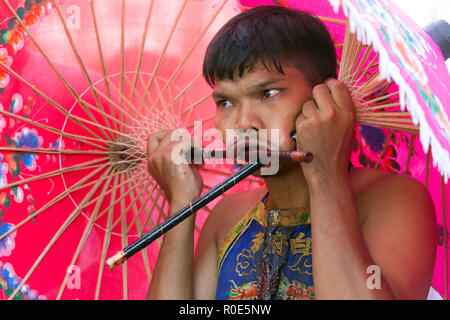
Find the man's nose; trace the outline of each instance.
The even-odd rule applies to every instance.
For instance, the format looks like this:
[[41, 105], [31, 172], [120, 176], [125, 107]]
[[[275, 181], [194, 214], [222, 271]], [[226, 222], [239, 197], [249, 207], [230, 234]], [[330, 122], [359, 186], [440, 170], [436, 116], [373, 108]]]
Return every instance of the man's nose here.
[[258, 113], [255, 112], [254, 108], [248, 103], [241, 105], [237, 114], [236, 129], [244, 130], [253, 129], [257, 130], [262, 127], [261, 126], [261, 119]]

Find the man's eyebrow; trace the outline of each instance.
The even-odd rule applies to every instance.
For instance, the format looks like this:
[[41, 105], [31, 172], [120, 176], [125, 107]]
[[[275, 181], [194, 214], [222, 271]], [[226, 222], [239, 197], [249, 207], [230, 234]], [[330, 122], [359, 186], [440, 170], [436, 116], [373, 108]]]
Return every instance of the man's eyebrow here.
[[[284, 78], [275, 78], [273, 79], [269, 79], [256, 84], [252, 86], [247, 89], [247, 93], [252, 94], [261, 90], [269, 86], [284, 80]], [[220, 91], [214, 91], [212, 95], [214, 99], [227, 99], [232, 97], [229, 95]]]
[[225, 94], [221, 92], [214, 91], [212, 95], [214, 99], [228, 99], [228, 96]]
[[248, 89], [248, 92], [253, 93], [253, 92], [257, 92], [263, 89], [276, 83], [284, 80], [284, 78], [275, 78], [273, 79], [269, 79], [261, 82], [253, 86]]

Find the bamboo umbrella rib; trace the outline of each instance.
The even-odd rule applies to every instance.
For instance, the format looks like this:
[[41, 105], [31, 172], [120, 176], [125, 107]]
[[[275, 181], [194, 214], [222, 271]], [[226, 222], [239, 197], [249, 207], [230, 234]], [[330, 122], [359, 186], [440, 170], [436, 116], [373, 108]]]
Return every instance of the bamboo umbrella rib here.
[[358, 110], [357, 115], [363, 117], [363, 116], [382, 117], [406, 117], [411, 118], [411, 114], [408, 112], [395, 112], [389, 111], [371, 112], [367, 112]]
[[[48, 64], [65, 86], [73, 97], [79, 102], [83, 109], [86, 113], [91, 119], [91, 120], [95, 121], [95, 119], [88, 109], [87, 109], [80, 97], [76, 92], [70, 85], [56, 68], [47, 55], [43, 50], [35, 39], [32, 34], [25, 25], [22, 20], [13, 9], [8, 0], [5, 0], [5, 3], [8, 7], [11, 12], [15, 15], [16, 19], [25, 31], [27, 35], [34, 44]], [[81, 127], [86, 130], [92, 135], [98, 138], [101, 137], [87, 128], [83, 126]], [[31, 88], [35, 91], [36, 92], [35, 88]]]
[[359, 123], [361, 124], [370, 125], [368, 126], [382, 127], [388, 129], [392, 129], [395, 131], [402, 131], [407, 133], [418, 134], [420, 133], [420, 128], [416, 126], [404, 124], [396, 124], [394, 125], [383, 122], [378, 122], [373, 120], [369, 121], [360, 120]]
[[[100, 100], [98, 96], [94, 90], [93, 91], [94, 85], [84, 64], [72, 38], [72, 37], [66, 22], [56, 1], [53, 1], [54, 6], [62, 24], [67, 38], [74, 54], [80, 67], [82, 72], [86, 79], [88, 83], [92, 93], [93, 94], [97, 104], [98, 108], [99, 109], [100, 109], [102, 105]], [[109, 139], [110, 137], [102, 130], [101, 130], [105, 137]]]
[[[168, 106], [164, 98], [164, 97], [161, 96], [161, 92], [158, 79], [156, 79], [154, 83], [156, 88], [158, 97], [161, 97], [160, 101], [161, 101], [162, 108], [161, 113], [163, 114], [167, 112], [168, 112]], [[164, 118], [167, 122], [170, 122], [170, 119]], [[170, 127], [177, 127], [173, 124], [171, 125], [168, 126]], [[156, 101], [153, 107], [157, 105], [157, 103]]]
[[[162, 119], [166, 122], [171, 122], [173, 123], [169, 126], [164, 126], [162, 125], [161, 124], [159, 129], [174, 128], [176, 127], [176, 125], [173, 121], [175, 120], [173, 119], [169, 119], [166, 117], [159, 117]], [[152, 105], [152, 108], [150, 109], [152, 112], [152, 117], [155, 118], [155, 115], [162, 115], [164, 110], [168, 108], [163, 104], [163, 111], [156, 111], [160, 113], [155, 113], [155, 105]], [[142, 103], [142, 101], [143, 101], [140, 94], [137, 91], [136, 94]], [[139, 112], [143, 121], [148, 121], [148, 119], [145, 119], [141, 112]], [[156, 81], [156, 87], [159, 88], [158, 81]], [[127, 78], [125, 79], [129, 81], [129, 79]], [[169, 115], [169, 113], [166, 114]]]
[[[162, 221], [163, 220], [167, 220], [169, 218], [167, 214], [163, 211], [164, 205], [161, 206], [161, 207], [157, 205], [156, 207], [159, 209], [159, 213], [158, 217], [156, 221], [156, 225], [159, 225]], [[165, 198], [164, 200], [166, 200]]]
[[[151, 197], [151, 193], [152, 195], [153, 193], [154, 188], [148, 197], [152, 199], [152, 206], [149, 210], [149, 211], [151, 214], [156, 207], [161, 213], [162, 209], [162, 208], [158, 206], [157, 201], [157, 200], [162, 193], [162, 189], [158, 188], [157, 193], [155, 197]], [[152, 219], [151, 220], [151, 215], [149, 215], [144, 223], [143, 229], [145, 230], [147, 227], [150, 222], [150, 226], [153, 228], [156, 226]], [[160, 246], [162, 242], [158, 239]]]
[[202, 74], [200, 74], [196, 77], [188, 84], [186, 86], [175, 98], [172, 102], [173, 104], [177, 102], [180, 98], [184, 97], [187, 92], [202, 78]]
[[[5, 65], [0, 60], [0, 66], [5, 66], [8, 72], [9, 72], [20, 81], [29, 87], [35, 92], [48, 102], [64, 115], [91, 134], [93, 136], [97, 137], [97, 139], [93, 138], [85, 137], [85, 139], [89, 139], [103, 142], [106, 143], [108, 141], [103, 139], [82, 123], [83, 122], [87, 123], [99, 128], [104, 129], [124, 135], [123, 133], [115, 131], [113, 129], [104, 126], [98, 123], [94, 117], [94, 122], [88, 120], [81, 117], [70, 114], [70, 113], [30, 83], [11, 69]], [[96, 108], [79, 97], [78, 96], [79, 103], [85, 107], [94, 109], [105, 117], [114, 118], [103, 111], [97, 110]], [[94, 87], [94, 90], [98, 91], [98, 89]], [[115, 121], [119, 121], [116, 118]]]
[[[395, 83], [396, 82], [387, 82], [387, 80], [383, 80], [385, 81], [384, 85], [380, 90], [376, 92], [376, 95], [380, 96], [384, 96], [389, 92], [387, 91], [392, 88]], [[396, 89], [396, 92], [393, 92], [398, 94], [400, 90]], [[400, 99], [397, 96], [396, 100]]]
[[29, 278], [48, 252], [53, 246], [54, 244], [64, 232], [70, 225], [78, 216], [84, 206], [85, 202], [87, 202], [94, 194], [100, 186], [103, 180], [99, 180], [86, 195], [81, 202], [79, 207], [74, 210], [55, 234], [40, 255], [25, 276], [21, 282], [14, 291], [9, 298], [10, 301], [15, 298], [24, 284], [28, 281]]
[[[187, 116], [186, 117], [185, 123], [191, 123], [192, 118], [192, 114], [195, 108], [197, 107], [208, 100], [211, 96], [211, 94], [208, 94], [208, 95], [203, 98], [202, 98], [196, 102], [192, 105], [187, 108], [182, 114], [183, 115], [189, 112]], [[181, 115], [180, 118], [181, 120]]]
[[352, 50], [353, 54], [350, 61], [350, 71], [349, 69], [350, 74], [348, 75], [349, 79], [349, 83], [353, 83], [356, 73], [358, 58], [360, 55], [362, 49], [362, 45], [361, 42], [357, 41], [356, 36], [354, 37], [356, 44], [356, 50], [353, 46]]
[[[82, 184], [86, 181], [102, 170], [104, 168], [110, 164], [105, 164], [95, 170], [84, 177], [65, 191], [62, 192], [56, 196], [50, 201], [48, 202], [42, 207], [16, 225], [12, 228], [8, 232], [1, 235], [0, 240], [7, 236], [14, 231], [20, 227], [24, 224], [33, 219], [50, 207], [66, 197], [69, 194], [94, 184], [99, 181], [103, 180], [105, 178], [100, 178], [94, 181], [88, 183]], [[111, 190], [106, 192], [107, 193], [111, 193]], [[92, 202], [98, 198], [95, 198]], [[86, 204], [89, 205], [90, 203]]]
[[[156, 197], [152, 197], [152, 206], [150, 210], [149, 210], [152, 214], [151, 216], [147, 217], [147, 219], [144, 224], [144, 229], [148, 227], [149, 222], [152, 228], [153, 228], [160, 223], [160, 222], [163, 217], [168, 218], [166, 214], [164, 212], [164, 208], [167, 201], [161, 189], [159, 188], [158, 187]], [[154, 215], [153, 213], [155, 209], [155, 207], [158, 211], [158, 217], [155, 218], [157, 219], [149, 219]], [[163, 202], [161, 206], [160, 207], [157, 200], [161, 195], [163, 195]], [[159, 242], [160, 246], [163, 242]]]
[[132, 87], [132, 94], [130, 100], [132, 103], [133, 101], [136, 90], [138, 79], [140, 75], [144, 53], [145, 45], [147, 37], [149, 24], [153, 9], [154, 1], [155, 0], [151, 0], [151, 2], [148, 9], [146, 19], [144, 25], [144, 29], [140, 46], [140, 52], [136, 68], [136, 72]]
[[[141, 121], [147, 121], [142, 111], [138, 111], [134, 106], [134, 104], [131, 104], [131, 100], [129, 103], [127, 103], [140, 117]], [[140, 103], [145, 106], [145, 104], [144, 100], [142, 96], [138, 91], [137, 88], [132, 88], [133, 91], [134, 89], [134, 93], [138, 98]], [[155, 108], [155, 106], [152, 100], [151, 100], [151, 96], [148, 97], [152, 104], [151, 108], [146, 110], [154, 110]], [[133, 85], [127, 76], [125, 79], [131, 87]], [[138, 80], [141, 85], [144, 86], [142, 77], [141, 76]], [[154, 116], [154, 113], [152, 112], [149, 113], [153, 116]]]
[[[96, 88], [93, 89], [96, 91], [109, 102], [118, 110], [122, 113], [124, 113], [128, 117], [137, 123], [139, 123], [139, 120], [134, 117], [118, 104], [112, 100], [107, 97], [106, 95]], [[140, 114], [140, 112], [135, 108], [134, 104], [130, 101], [121, 93], [119, 88], [116, 87], [113, 83], [108, 80], [110, 87], [119, 94], [125, 103], [137, 113], [135, 114]]]
[[356, 33], [352, 33], [352, 42], [351, 49], [352, 57], [350, 61], [351, 65], [351, 69], [350, 67], [351, 73], [350, 77], [351, 76], [353, 75], [360, 56], [361, 52], [363, 48], [362, 43], [359, 41], [358, 41]]
[[[116, 133], [122, 136], [127, 136], [126, 134], [120, 131], [117, 131], [117, 123], [125, 125], [125, 123], [118, 119], [113, 116], [114, 112], [112, 110], [110, 115], [103, 110], [97, 110], [97, 108], [96, 107], [80, 98], [80, 101], [88, 108], [93, 109], [102, 115], [105, 119], [107, 118], [111, 120], [112, 120], [115, 125], [116, 128], [113, 129], [111, 126], [104, 126], [98, 123], [99, 122], [94, 122], [95, 126], [102, 128], [111, 132]], [[94, 87], [93, 90], [102, 95], [109, 104], [112, 105], [112, 101], [110, 97], [102, 92], [100, 89]], [[76, 116], [72, 116], [76, 119], [80, 119], [80, 120], [90, 124], [94, 124], [92, 122]], [[108, 90], [110, 90], [110, 83], [108, 79], [106, 79], [104, 83], [108, 83]], [[106, 120], [104, 121], [108, 123]]]
[[[128, 183], [129, 187], [129, 190], [131, 190], [133, 191], [129, 194], [133, 195], [132, 198], [134, 198], [128, 206], [126, 210], [127, 213], [131, 208], [135, 208], [137, 202], [139, 197], [143, 196], [142, 195], [145, 191], [145, 189], [149, 187], [152, 181], [150, 180], [149, 180], [142, 190], [141, 189], [135, 198], [134, 195], [134, 189], [130, 187], [130, 182]], [[127, 234], [129, 234], [131, 229], [138, 219], [139, 216], [142, 211], [143, 211], [144, 207], [141, 207], [141, 208], [140, 212], [136, 215], [134, 217], [129, 226], [127, 230]], [[155, 187], [155, 183], [153, 186]]]
[[[146, 122], [150, 122], [154, 124], [154, 128], [156, 130], [161, 130], [169, 128], [174, 128], [176, 126], [175, 124], [171, 127], [169, 127], [165, 125], [166, 123], [171, 121], [171, 122], [175, 121], [173, 118], [169, 119], [167, 117], [163, 117], [163, 112], [155, 108], [156, 106], [151, 99], [151, 96], [148, 96], [148, 99], [151, 100], [152, 105], [150, 109], [147, 109], [149, 114], [151, 114], [152, 118], [146, 118], [141, 111], [139, 114], [141, 115], [141, 119]], [[145, 105], [144, 101], [142, 97], [139, 93], [140, 92], [136, 92], [136, 94], [143, 105]], [[164, 125], [163, 125], [159, 119], [163, 119]], [[143, 82], [142, 77], [139, 79], [141, 83]], [[159, 128], [155, 128], [157, 126]]]
[[170, 105], [170, 112], [171, 114], [175, 114], [175, 106], [173, 102], [172, 104], [173, 98], [173, 89], [171, 85], [168, 89], [168, 96], [170, 97], [168, 97]]
[[[89, 169], [94, 167], [98, 167], [100, 163], [108, 160], [105, 156], [105, 158], [97, 159], [79, 164], [78, 164], [61, 169], [54, 170], [49, 172], [18, 181], [14, 182], [1, 186], [0, 185], [0, 190], [4, 190], [10, 188], [16, 187], [20, 185], [38, 180], [53, 177], [62, 174], [74, 171]], [[97, 165], [90, 166], [95, 163]]]
[[8, 147], [0, 147], [0, 151], [18, 152], [33, 153], [57, 154], [78, 155], [101, 155], [106, 156], [109, 152], [105, 151], [95, 150], [80, 150], [62, 149], [64, 150], [54, 149], [32, 148], [28, 148]]
[[[112, 229], [116, 228], [115, 227], [121, 220], [126, 214], [130, 208], [131, 208], [134, 203], [131, 203], [126, 209], [121, 211], [121, 214], [112, 225]], [[122, 193], [120, 198], [116, 201], [116, 203], [123, 200], [126, 197], [134, 190], [127, 190], [127, 191]], [[146, 186], [147, 188], [150, 184], [150, 181]], [[152, 183], [155, 180], [151, 180]]]
[[345, 82], [348, 76], [348, 69], [347, 65], [348, 61], [349, 50], [351, 39], [350, 41], [351, 35], [348, 21], [346, 21], [343, 48], [339, 71], [339, 79]]
[[416, 136], [414, 133], [411, 137], [410, 143], [409, 144], [409, 148], [406, 162], [404, 170], [404, 174], [408, 174], [410, 162], [410, 160], [412, 156], [414, 149], [414, 145]]
[[[354, 100], [358, 101], [357, 104], [362, 103], [364, 102], [366, 98], [371, 96], [372, 95], [378, 95], [381, 91], [381, 94], [384, 94], [390, 86], [390, 83], [380, 81], [379, 78], [379, 74], [375, 74], [373, 78], [372, 76], [371, 82], [367, 81], [365, 85], [360, 87], [352, 93], [352, 96]], [[392, 102], [392, 100], [388, 100], [388, 102]], [[385, 103], [384, 101], [381, 103]]]
[[[366, 91], [368, 87], [372, 89], [372, 83], [378, 79], [379, 75], [379, 71], [377, 71], [371, 75], [369, 79], [365, 80], [364, 84], [360, 86], [355, 90], [351, 94], [358, 100], [363, 99], [363, 98], [372, 94], [372, 90], [370, 91]], [[379, 89], [378, 88], [377, 85], [375, 88]]]
[[[74, 253], [71, 261], [68, 266], [74, 265], [83, 247], [94, 225], [94, 219], [105, 197], [107, 188], [110, 186], [111, 180], [113, 177], [113, 175], [109, 175], [107, 178], [102, 190], [101, 193], [102, 196], [98, 199], [83, 233], [81, 237], [78, 245]], [[63, 292], [68, 280], [70, 274], [67, 272], [62, 282], [56, 300], [60, 300]], [[110, 166], [105, 172], [105, 177], [109, 174], [112, 169]]]
[[100, 139], [100, 137], [87, 127], [80, 121], [89, 122], [87, 119], [84, 119], [71, 114], [45, 94], [19, 75], [13, 70], [7, 66], [0, 60], [0, 66], [2, 67], [9, 73], [26, 85], [45, 100], [57, 110], [69, 119], [81, 127], [93, 136], [97, 137], [99, 141], [100, 140], [105, 141], [105, 140]]
[[[150, 218], [152, 214], [152, 210], [148, 210], [147, 206], [146, 206], [149, 200], [153, 198], [152, 195], [156, 189], [160, 190], [161, 191], [159, 188], [159, 184], [158, 183], [154, 183], [156, 184], [153, 184], [152, 188], [149, 192], [149, 188], [145, 189], [146, 195], [147, 197], [144, 205], [143, 205], [145, 208], [146, 219], [148, 219]], [[145, 230], [146, 226], [146, 224], [144, 224], [143, 230]], [[159, 192], [156, 197], [160, 197], [158, 196], [162, 193], [160, 192]], [[134, 184], [136, 185], [135, 181]], [[142, 201], [141, 202], [142, 204]]]
[[[149, 192], [147, 188], [145, 191], [147, 195], [146, 199], [144, 203], [141, 201], [141, 206], [144, 210], [146, 215], [146, 219], [143, 226], [141, 226], [142, 231], [143, 233], [146, 229], [149, 219], [151, 219], [152, 212], [155, 207], [155, 202], [161, 193], [160, 189], [158, 193], [155, 198], [151, 196], [156, 188], [158, 188], [158, 184], [154, 184], [152, 190]], [[153, 199], [153, 204], [152, 209], [148, 210], [147, 205], [147, 203], [151, 200], [149, 199]], [[160, 246], [162, 243], [162, 241], [159, 237], [158, 240], [157, 240]], [[152, 227], [154, 227], [153, 222], [152, 223]], [[162, 209], [159, 206], [158, 209]], [[140, 234], [138, 235], [140, 236], [144, 233]], [[139, 220], [139, 225], [141, 225], [140, 222]]]
[[[95, 0], [91, 0], [90, 3], [91, 12], [93, 19], [94, 26], [94, 30], [96, 35], [97, 46], [99, 54], [100, 61], [102, 66], [102, 70], [104, 78], [104, 80], [107, 92], [107, 96], [111, 99], [111, 93], [109, 85], [109, 83], [107, 80], [107, 71], [102, 48], [101, 44], [100, 35], [98, 27], [94, 3]], [[114, 114], [111, 104], [110, 102], [109, 105], [111, 115]], [[113, 121], [114, 129], [118, 131], [117, 123]]]
[[94, 183], [90, 183], [83, 185], [84, 182], [88, 180], [96, 174], [100, 172], [106, 165], [101, 167], [100, 167], [90, 173], [84, 177], [72, 186], [67, 190], [62, 192], [49, 201], [42, 207], [30, 215], [29, 215], [24, 219], [20, 222], [12, 227], [9, 231], [1, 235], [0, 236], [0, 240], [7, 236], [29, 221], [35, 218], [40, 214], [50, 207], [63, 199], [67, 196], [72, 192], [83, 188]]
[[[94, 300], [98, 300], [100, 292], [101, 282], [103, 272], [110, 241], [111, 235], [111, 230], [112, 232], [111, 225], [112, 221], [114, 212], [114, 207], [112, 203], [116, 197], [116, 192], [117, 188], [113, 188], [113, 193], [110, 199], [110, 208], [108, 214], [107, 225], [103, 242], [102, 247], [102, 252], [99, 264], [96, 287]], [[114, 181], [113, 185], [117, 187], [119, 175], [114, 176]]]
[[[200, 99], [196, 102], [190, 106], [182, 112], [181, 116], [183, 116], [187, 113], [191, 114], [194, 108], [195, 108], [209, 99], [212, 95], [210, 92], [208, 95]], [[185, 121], [188, 123], [189, 123], [189, 121]], [[190, 116], [187, 118], [190, 119]]]
[[46, 130], [53, 133], [56, 133], [60, 135], [89, 145], [106, 151], [107, 147], [93, 143], [87, 140], [92, 140], [104, 143], [106, 144], [108, 142], [106, 141], [95, 138], [82, 136], [75, 134], [67, 133], [63, 131], [50, 126], [45, 125], [38, 122], [18, 115], [4, 110], [0, 109], [0, 113], [24, 122], [28, 123]]
[[[124, 47], [125, 39], [125, 0], [122, 0], [121, 13], [121, 22], [120, 53], [121, 69], [120, 76], [121, 80], [120, 81], [120, 90], [119, 105], [121, 106], [121, 110], [123, 110], [123, 95], [124, 83], [125, 61], [125, 45]], [[122, 111], [120, 114], [121, 123], [120, 128], [121, 131], [125, 131], [124, 130], [122, 123], [124, 122], [124, 116]]]
[[413, 124], [413, 120], [410, 118], [399, 118], [389, 117], [377, 116], [373, 116], [367, 115], [361, 116], [357, 115], [357, 121], [365, 121], [370, 122], [373, 120], [379, 123], [383, 122], [381, 123], [391, 124], [398, 123]]
[[[140, 84], [144, 91], [144, 95], [140, 100], [140, 106], [144, 106], [148, 104], [144, 101], [147, 99], [150, 101], [151, 109], [149, 110], [153, 110], [155, 106], [155, 102], [153, 100], [151, 95], [149, 93], [146, 99], [145, 94], [147, 85], [145, 82], [145, 81], [142, 76], [139, 79]], [[141, 112], [141, 108], [139, 108], [139, 112]], [[147, 109], [148, 111], [148, 108]]]
[[[131, 93], [132, 95], [130, 99], [128, 99], [130, 103], [129, 105], [129, 109], [135, 111], [137, 115], [139, 115], [141, 119], [143, 118], [142, 113], [143, 112], [138, 112], [133, 102], [133, 101], [136, 95], [137, 96], [141, 103], [144, 104], [142, 97], [138, 91], [137, 86], [138, 85], [135, 86], [134, 84], [126, 74], [125, 73], [124, 79], [128, 85], [131, 89]], [[141, 76], [138, 78], [136, 78], [136, 81], [138, 81], [142, 82]]]
[[[125, 208], [125, 197], [121, 197], [120, 205], [122, 214], [121, 217], [122, 217], [121, 222], [121, 229], [122, 247], [125, 248], [128, 244], [126, 231], [127, 229], [126, 223], [127, 215], [122, 213], [126, 213]], [[127, 271], [127, 261], [125, 261], [122, 265], [122, 274], [123, 274], [122, 278], [123, 282], [123, 300], [128, 300]], [[124, 188], [124, 184], [122, 184], [121, 187], [121, 194], [125, 194]], [[124, 181], [125, 179], [125, 175], [121, 173], [121, 177]]]
[[161, 93], [158, 97], [155, 103], [158, 103], [161, 96], [162, 95], [164, 94], [175, 79], [181, 70], [184, 66], [186, 62], [200, 42], [215, 20], [224, 7], [228, 0], [224, 0], [222, 3], [213, 15], [208, 23], [200, 34], [200, 35], [186, 55], [182, 61], [172, 74], [168, 81], [166, 85], [163, 89]]
[[349, 42], [350, 40], [350, 47], [348, 51], [347, 58], [347, 63], [349, 66], [348, 68], [347, 79], [350, 79], [350, 83], [351, 83], [354, 73], [356, 66], [357, 61], [358, 63], [358, 58], [362, 49], [362, 45], [361, 44], [357, 39], [357, 37], [355, 33], [350, 33]]
[[361, 59], [358, 66], [354, 72], [353, 73], [349, 82], [352, 85], [354, 82], [356, 77], [360, 74], [361, 70], [366, 63], [369, 57], [373, 50], [373, 46], [369, 46], [365, 51], [362, 58]]
[[392, 98], [394, 96], [399, 94], [399, 91], [398, 91], [391, 93], [387, 95], [383, 95], [379, 96], [378, 97], [371, 100], [369, 100], [359, 103], [362, 105], [370, 105], [385, 99]]
[[[146, 250], [142, 250], [142, 255], [144, 262], [144, 266], [149, 282], [150, 282], [152, 276], [149, 263], [148, 255]], [[146, 200], [146, 201], [140, 205], [141, 209], [138, 213], [136, 205], [133, 206], [133, 210], [134, 214], [135, 217], [139, 217], [141, 213], [146, 207], [146, 203], [148, 202], [149, 198], [148, 196]], [[140, 220], [135, 218], [136, 222], [136, 227], [139, 236], [143, 236], [144, 230], [141, 226]], [[131, 198], [132, 202], [136, 200], [134, 199], [140, 197], [139, 195], [135, 196], [134, 192], [131, 193]], [[135, 184], [134, 186], [130, 184], [127, 186], [130, 188], [134, 191], [137, 187]], [[131, 227], [130, 225], [127, 230], [127, 234], [128, 234]], [[134, 222], [131, 223], [134, 224]]]
[[[130, 192], [130, 191], [125, 192], [127, 193], [121, 194], [121, 198], [118, 199], [112, 203], [112, 206], [114, 206], [122, 200], [122, 198], [126, 197]], [[98, 215], [96, 219], [97, 220], [101, 218], [110, 208], [111, 207], [107, 207], [100, 213]], [[112, 224], [112, 228], [113, 230], [119, 220], [119, 217], [113, 225]], [[127, 181], [119, 183], [119, 187], [124, 183], [129, 182]], [[146, 179], [144, 178], [143, 178], [139, 181], [143, 181]], [[124, 214], [123, 211], [122, 214]]]
[[380, 104], [368, 107], [361, 108], [357, 111], [371, 111], [383, 109], [388, 108], [396, 107], [400, 106], [400, 103], [398, 102], [396, 103], [394, 103]]
[[382, 151], [380, 153], [376, 163], [374, 167], [376, 169], [377, 169], [383, 157], [388, 146], [394, 135], [394, 131], [393, 133], [392, 129], [389, 135], [385, 141], [384, 144]]
[[[124, 184], [128, 183], [128, 181], [124, 181], [126, 182], [122, 182], [118, 185], [111, 188], [110, 190], [106, 191], [105, 192], [105, 193], [98, 196], [90, 200], [86, 205], [87, 206], [88, 206], [96, 201], [105, 195], [112, 193], [114, 189], [118, 189], [119, 188]], [[113, 175], [119, 175], [125, 172], [126, 171], [121, 171], [117, 172], [117, 171], [112, 174]], [[102, 216], [106, 211], [110, 209], [111, 208], [107, 207], [101, 213]], [[95, 218], [94, 222], [98, 220], [100, 218], [100, 214], [98, 214]], [[142, 182], [144, 179], [139, 180]], [[118, 202], [117, 200], [116, 204]]]
[[[161, 113], [163, 114], [170, 115], [170, 112], [168, 111], [169, 105], [168, 105], [163, 97], [161, 97], [160, 102], [161, 100], [162, 108]], [[176, 128], [177, 126], [177, 125], [172, 118], [171, 120], [170, 117], [164, 117], [164, 119], [169, 128]], [[155, 81], [155, 86], [157, 90], [159, 96], [161, 95], [160, 88], [158, 82], [158, 80]]]
[[364, 78], [370, 69], [374, 68], [376, 65], [375, 61], [378, 59], [379, 55], [379, 53], [376, 53], [370, 62], [364, 69], [360, 74], [358, 78], [355, 81], [353, 85], [353, 86], [357, 86]]
[[[146, 88], [144, 96], [144, 100], [146, 99], [149, 93], [153, 83], [161, 65], [163, 57], [164, 57], [170, 42], [180, 19], [185, 7], [187, 3], [187, 0], [184, 0], [183, 4], [178, 12], [176, 19], [170, 31], [169, 37], [167, 39], [163, 49], [160, 55], [157, 63], [152, 74], [152, 77], [149, 82]], [[138, 109], [140, 110], [143, 106], [141, 104]]]
[[69, 133], [63, 131], [50, 126], [45, 125], [35, 121], [0, 109], [0, 114], [3, 114], [33, 125], [54, 133], [56, 133], [60, 135], [89, 145], [103, 150], [107, 150], [107, 147], [96, 144], [87, 140], [97, 141], [103, 143], [113, 144], [118, 145], [122, 145], [129, 148], [129, 144], [123, 142], [117, 141], [106, 141], [98, 139], [91, 137], [87, 137]]

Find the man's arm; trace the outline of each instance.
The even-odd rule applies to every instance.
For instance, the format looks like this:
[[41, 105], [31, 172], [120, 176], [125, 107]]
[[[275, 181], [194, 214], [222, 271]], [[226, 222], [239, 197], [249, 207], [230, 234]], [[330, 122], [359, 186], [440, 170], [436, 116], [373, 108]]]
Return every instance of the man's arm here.
[[[361, 206], [369, 208], [366, 214], [367, 218], [361, 228], [354, 200], [348, 183], [341, 179], [311, 187], [311, 204], [313, 248], [313, 269], [316, 299], [415, 299], [426, 298], [433, 271], [436, 243], [436, 234], [433, 203], [425, 188], [419, 183], [406, 176], [392, 176], [370, 187]], [[378, 286], [368, 285], [368, 280], [376, 270], [380, 270]]]
[[[428, 193], [422, 185], [408, 177], [399, 175], [382, 180], [372, 187], [368, 202], [362, 206], [358, 197], [358, 208], [363, 208], [366, 218], [362, 228], [350, 182], [347, 167], [350, 157], [356, 117], [350, 93], [343, 83], [333, 78], [314, 87], [312, 93], [314, 98], [303, 105], [302, 112], [296, 119], [297, 143], [299, 151], [308, 150], [314, 154], [314, 161], [301, 164], [309, 190], [311, 215], [313, 268], [315, 292], [316, 299], [388, 299], [423, 298], [432, 274], [436, 241], [434, 206]], [[371, 289], [367, 281], [370, 275], [367, 271], [369, 266], [378, 266], [380, 270], [379, 289]]]
[[[153, 272], [150, 286], [147, 295], [147, 299], [162, 299], [167, 300], [190, 299], [194, 299], [193, 278], [193, 262], [194, 222], [196, 217], [192, 216], [173, 228], [164, 235], [164, 239], [159, 252], [157, 263]], [[179, 207], [174, 206], [170, 208], [170, 214], [177, 212], [177, 209], [182, 209], [183, 206]]]
[[370, 202], [370, 213], [362, 227], [363, 234], [369, 252], [375, 264], [379, 266], [383, 275], [390, 287], [395, 299], [426, 299], [433, 274], [437, 241], [437, 235], [435, 211], [433, 202], [426, 188], [419, 182], [407, 176], [397, 175], [390, 178], [378, 186], [373, 187], [365, 201]]
[[[194, 295], [193, 282], [193, 247], [194, 217], [190, 217], [166, 233], [163, 242], [153, 274], [147, 298], [152, 299], [193, 299]], [[172, 131], [160, 131], [149, 136], [147, 141], [148, 157], [148, 171], [158, 184], [166, 197], [170, 207], [169, 216], [171, 216], [196, 199], [200, 195], [203, 185], [202, 178], [195, 168], [185, 163], [178, 164], [174, 161], [172, 151], [177, 145], [179, 141], [172, 141]]]
[[158, 258], [158, 262], [153, 273], [151, 285], [148, 292], [147, 299], [199, 299], [206, 300], [215, 298], [217, 283], [217, 257], [216, 228], [220, 214], [220, 210], [224, 207], [225, 197], [215, 207], [209, 215], [202, 229], [198, 240], [194, 258], [194, 217], [190, 217], [185, 221], [166, 233]]

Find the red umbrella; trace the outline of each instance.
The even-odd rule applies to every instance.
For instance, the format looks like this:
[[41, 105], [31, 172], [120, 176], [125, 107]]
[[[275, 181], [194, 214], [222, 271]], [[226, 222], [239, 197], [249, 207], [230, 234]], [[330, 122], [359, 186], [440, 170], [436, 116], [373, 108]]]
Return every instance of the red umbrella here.
[[[1, 27], [0, 68], [0, 98], [3, 108], [0, 112], [1, 143], [0, 158], [0, 200], [1, 204], [0, 245], [0, 283], [5, 298], [38, 298], [87, 299], [144, 298], [156, 259], [160, 242], [156, 242], [112, 272], [105, 267], [105, 259], [166, 219], [167, 204], [160, 190], [146, 171], [145, 148], [146, 136], [150, 133], [169, 128], [185, 127], [194, 132], [194, 120], [203, 120], [200, 135], [213, 126], [214, 109], [209, 98], [211, 90], [201, 78], [201, 65], [205, 48], [215, 31], [230, 18], [248, 5], [248, 1], [147, 1], [106, 1], [97, 0], [76, 4], [59, 1], [5, 1], [0, 6]], [[399, 109], [396, 84], [382, 84], [371, 92], [369, 85], [365, 86], [364, 98], [371, 106], [384, 104], [387, 113], [391, 103], [396, 114], [359, 115], [358, 139], [353, 158], [354, 164], [377, 167], [395, 173], [412, 172], [420, 155], [420, 140], [414, 138], [419, 132], [408, 113]], [[359, 46], [356, 37], [346, 37], [346, 19], [342, 9], [337, 15], [325, 0], [307, 4], [307, 9], [319, 14], [333, 33], [340, 59], [350, 64], [346, 69], [354, 71], [344, 81], [360, 75], [362, 83], [376, 84], [379, 57], [370, 46]], [[207, 190], [235, 171], [232, 166], [208, 164], [202, 171]], [[435, 283], [442, 295], [444, 259], [438, 255]], [[243, 190], [262, 185], [258, 179], [249, 178], [231, 190]], [[197, 214], [197, 230], [201, 227], [214, 202]], [[439, 173], [430, 170], [430, 186], [441, 180]], [[283, 5], [305, 6], [305, 1], [275, 1]], [[380, 125], [374, 129], [361, 125], [370, 123]], [[365, 59], [358, 71], [358, 59]], [[446, 246], [446, 229], [442, 229]], [[436, 198], [437, 209], [442, 201]]]

